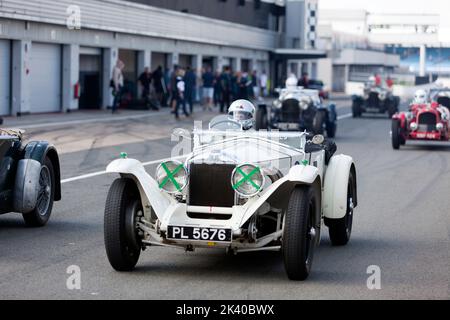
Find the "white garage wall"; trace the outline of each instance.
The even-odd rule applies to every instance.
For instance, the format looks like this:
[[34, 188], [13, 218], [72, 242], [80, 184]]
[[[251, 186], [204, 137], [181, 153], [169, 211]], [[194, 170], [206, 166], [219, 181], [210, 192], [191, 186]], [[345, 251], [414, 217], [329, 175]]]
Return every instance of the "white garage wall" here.
[[11, 80], [10, 76], [11, 66], [11, 56], [10, 41], [4, 40], [0, 40], [0, 115], [10, 115], [10, 86]]
[[31, 113], [56, 112], [61, 111], [62, 97], [61, 87], [62, 79], [62, 72], [61, 68], [62, 64], [62, 49], [60, 45], [37, 43], [32, 43], [31, 52], [30, 70], [31, 82], [30, 81], [31, 89], [30, 99], [31, 109]]

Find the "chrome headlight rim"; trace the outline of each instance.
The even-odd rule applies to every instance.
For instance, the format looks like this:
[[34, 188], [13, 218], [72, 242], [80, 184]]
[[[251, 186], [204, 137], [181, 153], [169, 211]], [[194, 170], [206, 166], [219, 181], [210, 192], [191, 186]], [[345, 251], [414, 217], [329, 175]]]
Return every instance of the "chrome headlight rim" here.
[[412, 131], [416, 131], [418, 130], [418, 126], [419, 127], [417, 122], [411, 122], [410, 124], [410, 128]]
[[[177, 195], [182, 194], [188, 185], [189, 179], [189, 174], [187, 169], [183, 163], [179, 161], [175, 160], [168, 160], [160, 163], [156, 169], [155, 178], [156, 181], [160, 190], [165, 192], [171, 195]], [[175, 176], [180, 173], [185, 173], [181, 175], [183, 180], [181, 182], [176, 179], [180, 176]], [[168, 183], [174, 186], [174, 190], [167, 188]]]
[[[262, 192], [266, 181], [266, 177], [264, 175], [262, 170], [259, 166], [249, 163], [245, 163], [237, 166], [233, 171], [231, 177], [231, 185], [236, 194], [245, 199], [249, 199], [257, 195]], [[254, 182], [251, 178], [259, 172], [261, 178], [259, 186], [255, 183], [257, 187], [253, 186], [255, 190], [254, 192], [246, 194], [239, 190], [240, 186], [245, 183], [249, 180]], [[235, 181], [236, 174], [243, 174], [238, 171], [245, 167], [249, 167], [253, 170], [249, 173], [244, 173], [245, 177], [242, 177], [239, 181]], [[256, 170], [256, 172], [252, 174]], [[236, 185], [241, 184], [238, 186]]]
[[278, 99], [274, 101], [273, 104], [273, 105], [276, 109], [280, 109], [282, 106], [282, 102]]
[[437, 123], [436, 126], [437, 131], [441, 131], [445, 128], [444, 127], [443, 123], [439, 122], [441, 123]]
[[300, 99], [299, 101], [299, 105], [300, 109], [304, 111], [308, 109], [311, 101], [309, 100], [311, 99]]

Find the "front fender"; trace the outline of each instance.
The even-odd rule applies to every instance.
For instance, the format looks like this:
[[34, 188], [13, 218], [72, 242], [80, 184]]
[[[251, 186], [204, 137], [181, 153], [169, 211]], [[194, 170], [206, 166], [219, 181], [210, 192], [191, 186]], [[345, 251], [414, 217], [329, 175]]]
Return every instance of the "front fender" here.
[[135, 181], [139, 189], [144, 209], [148, 204], [152, 208], [159, 220], [161, 221], [168, 207], [177, 203], [173, 198], [160, 190], [158, 184], [146, 171], [142, 163], [134, 159], [117, 159], [108, 165], [106, 171], [109, 173], [117, 173], [123, 176], [131, 178]]
[[44, 163], [46, 157], [48, 157], [52, 163], [54, 171], [55, 179], [55, 196], [54, 200], [57, 201], [61, 200], [61, 177], [59, 156], [57, 151], [55, 147], [46, 141], [34, 141], [29, 143], [28, 143], [24, 149], [24, 154], [23, 159], [28, 159], [37, 161], [42, 164]]
[[353, 159], [351, 157], [343, 155], [337, 155], [332, 157], [325, 174], [324, 191], [324, 217], [330, 219], [340, 219], [344, 218], [347, 212], [347, 207], [348, 185], [350, 173], [352, 170], [355, 178], [355, 185], [353, 186], [355, 191], [355, 199], [353, 199], [355, 207], [357, 206], [356, 179], [356, 170]]
[[278, 180], [268, 187], [259, 197], [256, 201], [250, 201], [245, 207], [245, 213], [241, 225], [245, 224], [267, 201], [272, 207], [281, 208], [285, 208], [292, 192], [295, 187], [301, 185], [313, 185], [318, 182], [320, 189], [320, 174], [318, 168], [311, 166], [298, 165], [293, 167], [292, 167], [288, 174], [284, 177]]

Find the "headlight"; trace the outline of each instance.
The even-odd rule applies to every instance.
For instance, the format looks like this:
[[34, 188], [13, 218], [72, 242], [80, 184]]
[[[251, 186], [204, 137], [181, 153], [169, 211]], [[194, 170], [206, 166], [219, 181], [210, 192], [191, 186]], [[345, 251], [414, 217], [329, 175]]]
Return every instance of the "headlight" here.
[[307, 110], [309, 106], [309, 101], [303, 100], [303, 99], [299, 101], [299, 107], [303, 110]]
[[282, 107], [282, 102], [280, 100], [276, 100], [273, 102], [273, 106], [278, 109]]
[[442, 131], [444, 129], [444, 125], [442, 123], [438, 123], [436, 126], [436, 128], [438, 131]]
[[265, 181], [264, 175], [259, 167], [249, 164], [239, 165], [233, 172], [232, 175], [232, 186], [236, 193], [245, 198], [250, 198], [256, 195], [262, 191]]
[[168, 161], [160, 164], [156, 171], [156, 180], [159, 186], [159, 188], [167, 192], [167, 193], [174, 194], [182, 192], [188, 183], [188, 174], [186, 169], [182, 163], [177, 161]]
[[379, 93], [379, 99], [383, 101], [384, 100], [385, 100], [387, 95], [385, 94], [387, 93]]
[[416, 131], [418, 128], [418, 124], [416, 122], [412, 122], [410, 125], [410, 129], [413, 131]]

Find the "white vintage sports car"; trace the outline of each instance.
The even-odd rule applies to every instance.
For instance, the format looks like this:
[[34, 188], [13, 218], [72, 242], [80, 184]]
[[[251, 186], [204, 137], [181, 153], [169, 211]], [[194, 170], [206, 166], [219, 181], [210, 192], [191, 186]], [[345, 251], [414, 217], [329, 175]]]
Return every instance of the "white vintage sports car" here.
[[334, 155], [335, 144], [324, 140], [323, 136], [308, 137], [306, 133], [244, 131], [239, 123], [225, 117], [217, 118], [211, 122], [209, 130], [196, 130], [192, 133], [194, 148], [184, 162], [166, 160], [158, 166], [154, 177], [149, 175], [141, 162], [124, 156], [108, 165], [107, 171], [122, 176], [111, 185], [106, 204], [104, 220], [105, 244], [108, 258], [113, 268], [119, 271], [131, 271], [137, 264], [141, 251], [151, 246], [177, 247], [189, 251], [199, 248], [222, 248], [233, 254], [256, 251], [282, 251], [285, 267], [289, 278], [293, 280], [303, 280], [307, 278], [311, 269], [315, 247], [319, 244], [323, 220], [328, 227], [332, 245], [345, 245], [350, 240], [354, 209], [357, 203], [356, 169], [352, 158], [344, 155]]

